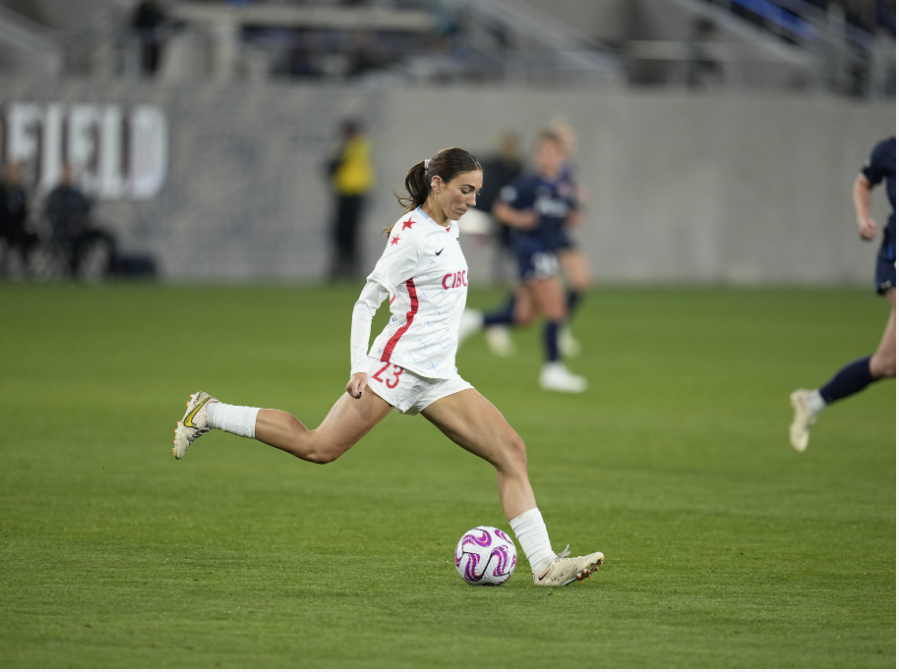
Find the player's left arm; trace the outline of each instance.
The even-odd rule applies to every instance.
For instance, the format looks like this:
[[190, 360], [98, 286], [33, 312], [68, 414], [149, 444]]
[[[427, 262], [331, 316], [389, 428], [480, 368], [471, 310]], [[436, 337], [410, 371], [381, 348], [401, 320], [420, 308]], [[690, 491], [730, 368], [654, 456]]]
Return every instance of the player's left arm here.
[[874, 186], [868, 179], [864, 173], [859, 173], [855, 181], [853, 191], [853, 199], [856, 215], [856, 221], [859, 231], [860, 236], [864, 240], [870, 241], [877, 237], [878, 229], [878, 225], [870, 215], [870, 207], [871, 197]]
[[581, 191], [578, 187], [574, 187], [574, 193], [569, 198], [570, 211], [567, 220], [567, 224], [570, 226], [576, 227], [580, 226], [583, 220], [583, 216], [584, 200], [581, 196]]
[[895, 165], [895, 160], [892, 155], [894, 151], [894, 145], [887, 141], [881, 141], [875, 147], [856, 179], [853, 188], [853, 202], [856, 214], [856, 222], [862, 239], [870, 241], [877, 236], [877, 224], [870, 215], [870, 203], [873, 190], [884, 178], [889, 165]]
[[580, 226], [583, 220], [583, 212], [582, 208], [578, 207], [570, 211], [567, 221], [567, 223], [571, 226], [577, 227]]

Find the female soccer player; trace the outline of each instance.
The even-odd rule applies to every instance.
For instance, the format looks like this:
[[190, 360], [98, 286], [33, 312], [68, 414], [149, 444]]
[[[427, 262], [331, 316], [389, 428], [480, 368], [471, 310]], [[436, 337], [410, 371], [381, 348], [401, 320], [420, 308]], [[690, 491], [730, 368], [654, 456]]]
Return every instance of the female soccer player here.
[[869, 209], [873, 188], [884, 179], [892, 211], [884, 230], [884, 235], [876, 263], [875, 279], [877, 292], [885, 296], [890, 303], [891, 310], [886, 329], [876, 352], [845, 365], [827, 384], [816, 390], [797, 389], [790, 396], [794, 412], [794, 420], [790, 427], [790, 441], [795, 450], [803, 452], [808, 444], [810, 427], [815, 424], [818, 415], [829, 405], [838, 400], [859, 392], [876, 380], [895, 377], [896, 357], [896, 278], [895, 195], [896, 139], [892, 137], [877, 144], [854, 184], [853, 197], [859, 234], [863, 240], [871, 241], [877, 236], [878, 224], [870, 217]]
[[[190, 444], [213, 428], [258, 440], [309, 462], [323, 464], [336, 460], [378, 424], [392, 409], [411, 416], [420, 413], [456, 444], [489, 462], [496, 470], [501, 504], [531, 567], [536, 585], [560, 586], [588, 577], [604, 561], [602, 552], [573, 558], [554, 553], [529, 481], [524, 443], [495, 407], [459, 376], [455, 364], [459, 322], [467, 296], [468, 268], [460, 246], [457, 220], [474, 204], [482, 182], [482, 169], [470, 152], [450, 147], [409, 169], [404, 183], [410, 196], [398, 199], [407, 210], [389, 231], [389, 239], [353, 310], [351, 337], [351, 377], [343, 394], [317, 429], [309, 430], [300, 420], [284, 411], [226, 405], [202, 391], [192, 395], [182, 420], [176, 425], [173, 455], [181, 460]], [[368, 352], [372, 319], [381, 303], [392, 293], [391, 319]]]
[[520, 285], [516, 300], [508, 302], [499, 310], [485, 314], [470, 309], [462, 322], [462, 338], [481, 328], [489, 329], [499, 325], [525, 325], [530, 323], [538, 312], [547, 317], [544, 331], [545, 361], [539, 381], [541, 387], [549, 390], [578, 393], [587, 390], [587, 380], [568, 371], [560, 357], [559, 334], [567, 315], [565, 290], [560, 277], [561, 271], [556, 253], [556, 243], [564, 236], [563, 229], [567, 222], [579, 218], [577, 201], [572, 185], [561, 179], [565, 154], [560, 139], [554, 132], [541, 133], [534, 156], [538, 173], [523, 177], [502, 190], [493, 210], [497, 219], [513, 227], [512, 245], [518, 259]]

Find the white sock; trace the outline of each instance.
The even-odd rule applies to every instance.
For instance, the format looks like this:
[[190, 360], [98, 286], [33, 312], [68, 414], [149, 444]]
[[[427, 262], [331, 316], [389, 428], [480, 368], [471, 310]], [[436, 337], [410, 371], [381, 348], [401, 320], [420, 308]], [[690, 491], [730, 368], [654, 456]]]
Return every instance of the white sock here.
[[206, 407], [207, 417], [207, 425], [213, 429], [220, 429], [247, 438], [255, 438], [255, 428], [257, 415], [261, 409], [252, 407], [228, 405], [220, 402], [209, 402]]
[[512, 520], [510, 524], [527, 558], [533, 572], [539, 574], [543, 572], [555, 558], [555, 554], [552, 549], [546, 527], [541, 514], [538, 508], [529, 510]]
[[818, 390], [812, 390], [806, 397], [805, 403], [806, 409], [810, 416], [814, 418], [826, 407], [826, 403], [820, 394]]

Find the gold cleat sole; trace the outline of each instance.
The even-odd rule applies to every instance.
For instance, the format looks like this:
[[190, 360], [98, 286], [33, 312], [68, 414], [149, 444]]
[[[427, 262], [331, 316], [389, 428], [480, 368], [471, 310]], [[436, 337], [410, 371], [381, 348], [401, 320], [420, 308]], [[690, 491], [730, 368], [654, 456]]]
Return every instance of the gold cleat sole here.
[[585, 579], [589, 578], [593, 573], [597, 571], [600, 566], [603, 565], [604, 558], [601, 557], [599, 560], [583, 570], [576, 575], [577, 581], [581, 582]]

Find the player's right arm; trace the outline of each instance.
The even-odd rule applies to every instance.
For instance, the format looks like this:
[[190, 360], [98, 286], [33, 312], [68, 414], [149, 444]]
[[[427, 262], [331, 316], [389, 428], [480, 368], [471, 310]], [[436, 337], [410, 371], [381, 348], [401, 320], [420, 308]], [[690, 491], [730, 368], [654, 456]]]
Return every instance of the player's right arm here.
[[537, 221], [537, 214], [532, 210], [517, 210], [504, 203], [497, 201], [493, 208], [493, 214], [499, 221], [511, 227], [525, 230], [529, 230], [535, 228]]
[[534, 229], [538, 223], [538, 216], [531, 208], [533, 201], [528, 192], [522, 188], [522, 181], [515, 184], [503, 187], [493, 206], [493, 213], [497, 220], [511, 227], [526, 230]]
[[361, 398], [368, 380], [368, 360], [367, 355], [373, 318], [384, 299], [388, 297], [388, 292], [377, 282], [369, 280], [364, 287], [353, 309], [351, 333], [351, 377], [346, 386], [346, 391], [355, 399]]

